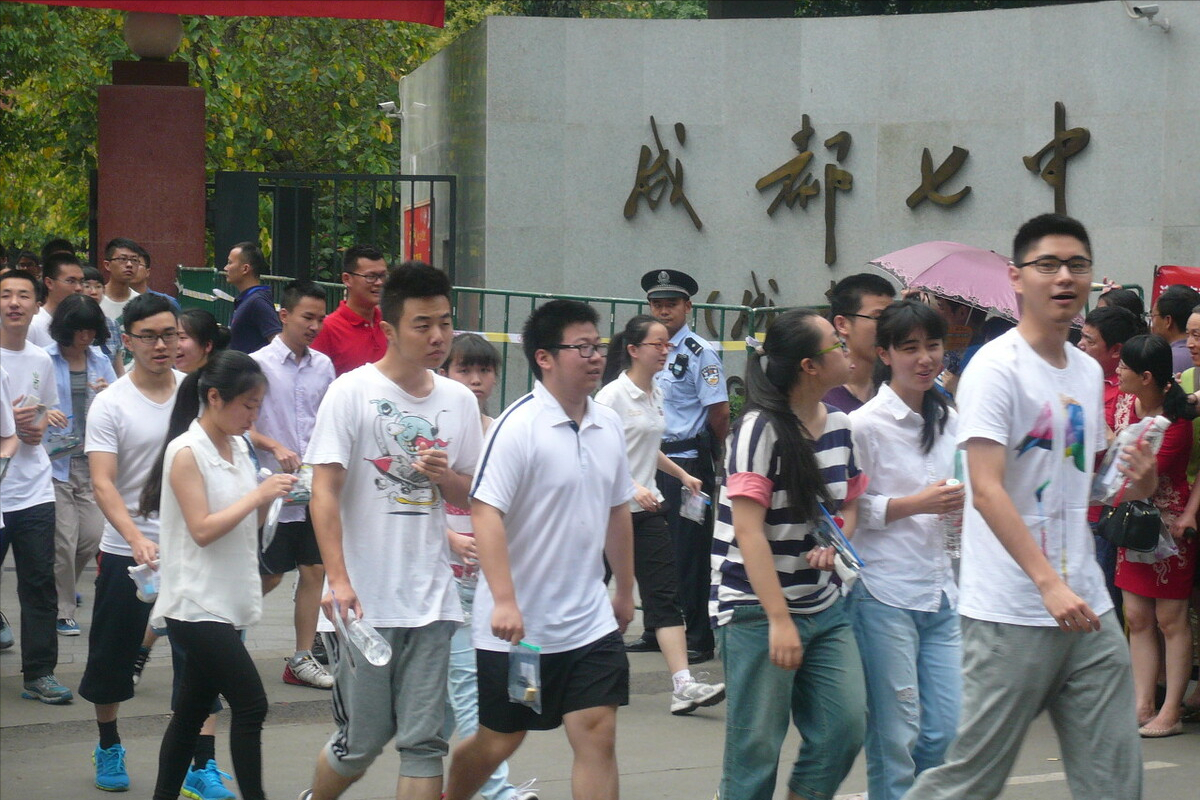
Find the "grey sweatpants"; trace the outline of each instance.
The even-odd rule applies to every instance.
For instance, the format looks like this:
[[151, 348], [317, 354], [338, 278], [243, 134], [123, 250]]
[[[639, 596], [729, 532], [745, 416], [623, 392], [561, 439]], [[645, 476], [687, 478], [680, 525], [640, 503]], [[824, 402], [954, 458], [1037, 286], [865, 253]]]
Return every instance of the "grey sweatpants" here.
[[1058, 736], [1071, 796], [1084, 800], [1137, 800], [1142, 797], [1142, 748], [1137, 726], [1128, 647], [1114, 612], [1102, 615], [1100, 632], [1066, 633], [1055, 627], [1020, 626], [962, 618], [963, 664], [963, 703], [958, 732], [943, 765], [923, 772], [905, 796], [906, 800], [983, 800], [1000, 795], [1031, 721], [1043, 710], [1048, 711]]
[[362, 775], [392, 737], [400, 757], [400, 776], [419, 778], [442, 776], [442, 761], [448, 750], [447, 741], [441, 736], [446, 700], [448, 666], [451, 637], [458, 623], [438, 620], [420, 628], [380, 628], [379, 633], [391, 644], [393, 655], [391, 662], [381, 667], [372, 666], [359, 652], [347, 653], [354, 646], [343, 643], [336, 634], [325, 634], [325, 642], [331, 657], [335, 681], [332, 700], [334, 717], [338, 727], [325, 748], [326, 758], [335, 772], [347, 778]]

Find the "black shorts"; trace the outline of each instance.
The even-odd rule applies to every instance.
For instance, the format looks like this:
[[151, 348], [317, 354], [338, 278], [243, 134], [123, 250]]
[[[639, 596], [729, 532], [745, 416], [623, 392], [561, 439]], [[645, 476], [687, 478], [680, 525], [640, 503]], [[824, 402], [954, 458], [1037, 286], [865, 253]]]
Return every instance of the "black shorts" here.
[[554, 729], [561, 725], [563, 716], [569, 713], [594, 707], [627, 705], [629, 696], [629, 667], [621, 635], [614, 631], [590, 644], [565, 652], [542, 655], [540, 661], [543, 709], [541, 715], [524, 705], [510, 701], [508, 695], [509, 653], [476, 649], [480, 724], [500, 733]]
[[261, 575], [274, 575], [289, 572], [301, 565], [318, 565], [322, 562], [310, 516], [306, 507], [305, 519], [301, 521], [279, 523], [273, 540], [265, 553], [261, 551], [261, 543], [262, 529], [259, 529], [260, 552], [259, 557], [259, 571]]
[[137, 564], [133, 558], [101, 552], [95, 587], [92, 622], [89, 633], [87, 665], [79, 686], [79, 695], [93, 704], [104, 705], [127, 701], [134, 696], [133, 671], [134, 662], [144, 637], [152, 605], [137, 599], [135, 585], [128, 573], [128, 568]]
[[678, 595], [678, 574], [675, 562], [675, 551], [665, 514], [661, 512], [649, 512], [643, 511], [632, 514], [634, 531], [633, 544], [634, 570], [643, 609], [643, 623], [646, 628], [656, 629], [685, 625]]

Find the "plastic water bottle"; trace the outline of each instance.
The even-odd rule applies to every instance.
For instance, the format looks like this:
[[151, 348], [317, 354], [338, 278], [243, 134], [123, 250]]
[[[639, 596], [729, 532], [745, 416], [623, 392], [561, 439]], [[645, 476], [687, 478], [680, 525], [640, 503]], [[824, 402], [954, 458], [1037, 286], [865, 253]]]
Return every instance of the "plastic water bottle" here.
[[[939, 514], [938, 519], [943, 541], [943, 547], [947, 555], [952, 559], [961, 559], [961, 549], [963, 522], [963, 512], [961, 508], [956, 511]], [[962, 450], [957, 450], [954, 457], [954, 477], [947, 480], [946, 486], [963, 486]]]
[[[274, 539], [281, 511], [284, 504], [285, 497], [278, 497], [273, 500], [269, 508], [262, 530], [262, 539], [261, 550], [265, 553]], [[260, 468], [259, 473], [260, 483], [274, 475], [268, 468]]]
[[1148, 442], [1152, 450], [1156, 455], [1161, 446], [1165, 432], [1172, 422], [1164, 416], [1146, 417], [1126, 427], [1117, 437], [1107, 452], [1093, 482], [1091, 497], [1092, 502], [1107, 505], [1116, 505], [1120, 504], [1129, 484], [1128, 476], [1120, 472], [1119, 467], [1123, 460], [1122, 455], [1124, 448], [1131, 445], [1138, 446], [1143, 442]]
[[352, 643], [373, 666], [384, 666], [390, 662], [392, 655], [392, 649], [389, 643], [368, 623], [358, 618], [353, 608], [347, 610], [348, 624], [343, 623], [339, 605], [335, 595], [333, 602], [335, 612], [334, 617], [335, 624], [344, 639]]

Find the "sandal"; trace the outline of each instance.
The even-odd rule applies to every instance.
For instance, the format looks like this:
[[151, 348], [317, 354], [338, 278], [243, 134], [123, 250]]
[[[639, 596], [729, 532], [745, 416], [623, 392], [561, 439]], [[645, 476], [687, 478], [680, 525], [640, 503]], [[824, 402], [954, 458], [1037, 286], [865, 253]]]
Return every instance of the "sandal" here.
[[1183, 723], [1181, 721], [1168, 728], [1162, 729], [1154, 729], [1144, 726], [1140, 727], [1138, 732], [1142, 738], [1164, 738], [1182, 734], [1183, 732]]

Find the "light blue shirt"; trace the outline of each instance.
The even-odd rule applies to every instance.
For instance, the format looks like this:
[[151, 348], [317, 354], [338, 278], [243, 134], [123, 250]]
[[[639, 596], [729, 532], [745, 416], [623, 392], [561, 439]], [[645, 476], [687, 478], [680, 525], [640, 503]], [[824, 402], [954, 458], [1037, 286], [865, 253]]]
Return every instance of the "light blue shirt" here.
[[[50, 430], [66, 433], [77, 430], [71, 387], [69, 364], [61, 354], [57, 343], [52, 343], [44, 348], [51, 358], [55, 371], [55, 379], [59, 398], [58, 409], [71, 421], [71, 427], [66, 429], [54, 428]], [[102, 378], [110, 385], [116, 381], [117, 377], [110, 361], [96, 346], [86, 348], [87, 381], [89, 385]], [[69, 480], [70, 458], [65, 457], [52, 460], [52, 476], [55, 480], [64, 481]]]
[[[685, 440], [697, 436], [705, 428], [708, 407], [728, 400], [724, 371], [716, 350], [710, 343], [699, 337], [685, 324], [671, 339], [674, 348], [664, 369], [657, 374], [655, 379], [663, 394], [663, 408], [666, 424], [663, 441], [670, 442]], [[675, 458], [693, 458], [698, 456], [698, 451], [693, 449], [671, 454]]]

